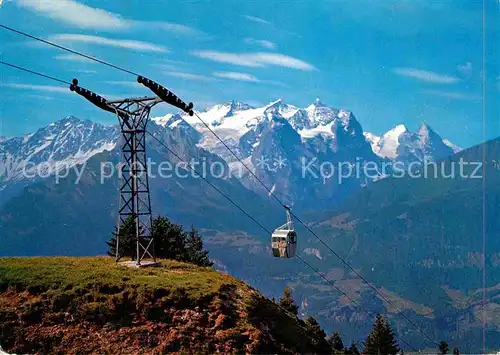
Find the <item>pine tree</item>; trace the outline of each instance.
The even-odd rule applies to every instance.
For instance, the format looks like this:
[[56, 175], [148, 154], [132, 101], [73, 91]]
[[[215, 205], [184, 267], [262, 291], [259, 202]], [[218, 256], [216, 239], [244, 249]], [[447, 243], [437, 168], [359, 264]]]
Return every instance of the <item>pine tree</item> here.
[[313, 344], [312, 344], [315, 348], [322, 349], [319, 353], [326, 354], [332, 352], [329, 344], [326, 340], [326, 334], [314, 317], [309, 316], [305, 321], [306, 330], [309, 336], [312, 340]]
[[203, 243], [202, 239], [197, 230], [192, 227], [186, 238], [186, 261], [196, 264], [196, 265], [208, 267], [213, 266], [213, 262], [211, 262], [208, 255], [208, 251], [203, 249]]
[[444, 355], [448, 354], [449, 348], [448, 344], [444, 341], [441, 341], [439, 344], [439, 353], [440, 355]]
[[135, 260], [136, 254], [136, 228], [135, 217], [131, 215], [124, 220], [120, 226], [119, 231], [117, 227], [115, 227], [110, 240], [106, 242], [109, 248], [107, 253], [109, 256], [116, 257], [116, 247], [117, 235], [119, 238], [119, 248], [118, 259], [125, 257], [129, 257]]
[[[211, 266], [214, 264], [210, 261], [208, 251], [204, 250], [202, 239], [196, 229], [192, 228], [190, 232], [186, 233], [181, 226], [171, 222], [165, 217], [158, 217], [152, 221], [151, 231], [154, 238], [154, 250], [156, 257], [181, 261], [188, 262], [201, 266]], [[134, 260], [136, 256], [136, 241], [135, 218], [131, 215], [121, 224], [119, 232], [119, 258], [124, 257], [130, 257]], [[115, 228], [111, 239], [106, 242], [109, 248], [107, 254], [114, 257], [116, 253], [117, 228]], [[142, 244], [147, 244], [149, 240], [144, 240]]]
[[341, 351], [344, 349], [344, 345], [341, 338], [340, 334], [338, 332], [334, 332], [328, 339], [328, 343], [329, 343], [332, 350], [337, 351]]
[[345, 354], [348, 355], [360, 355], [360, 353], [355, 343], [353, 341], [350, 346], [346, 351], [345, 349]]
[[283, 296], [279, 299], [278, 304], [280, 307], [290, 312], [296, 316], [297, 316], [299, 307], [296, 305], [294, 300], [292, 296], [290, 288], [287, 285], [284, 289]]
[[371, 332], [368, 336], [364, 344], [364, 349], [363, 354], [376, 355], [384, 354], [385, 355], [395, 355], [398, 353], [399, 349], [395, 340], [394, 332], [392, 330], [390, 326], [384, 318], [378, 313]]
[[181, 226], [173, 223], [165, 217], [159, 216], [152, 221], [152, 232], [154, 239], [154, 245], [155, 255], [159, 258], [169, 259], [183, 261], [187, 261], [186, 248], [185, 249], [186, 241], [186, 236]]

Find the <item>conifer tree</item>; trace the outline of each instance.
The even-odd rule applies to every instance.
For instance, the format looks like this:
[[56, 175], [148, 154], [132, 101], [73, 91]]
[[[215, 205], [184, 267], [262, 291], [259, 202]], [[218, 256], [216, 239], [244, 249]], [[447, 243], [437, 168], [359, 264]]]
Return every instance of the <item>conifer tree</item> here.
[[[186, 233], [181, 226], [173, 223], [165, 217], [159, 217], [152, 220], [151, 232], [154, 239], [154, 251], [157, 258], [161, 258], [189, 262], [201, 266], [211, 266], [214, 264], [210, 261], [208, 251], [203, 249], [203, 245], [202, 238], [196, 229], [192, 228], [190, 232]], [[119, 258], [126, 257], [130, 257], [134, 260], [136, 256], [136, 241], [135, 218], [130, 215], [121, 225], [119, 231]], [[106, 242], [109, 248], [107, 254], [114, 257], [116, 254], [117, 227], [115, 229], [110, 240]], [[144, 240], [142, 244], [147, 244], [149, 240]]]
[[439, 353], [440, 355], [444, 355], [448, 354], [449, 348], [448, 344], [444, 341], [441, 341], [439, 344]]
[[190, 232], [186, 235], [186, 261], [193, 263], [197, 265], [202, 266], [209, 267], [213, 265], [213, 262], [211, 262], [208, 255], [208, 251], [203, 249], [203, 244], [202, 239], [197, 230], [192, 227]]
[[296, 316], [297, 316], [299, 307], [296, 305], [294, 300], [292, 296], [290, 288], [287, 285], [284, 289], [283, 296], [279, 299], [278, 304], [280, 307], [290, 312]]
[[350, 346], [346, 351], [345, 349], [345, 354], [348, 355], [360, 355], [360, 353], [355, 343], [353, 341]]
[[326, 340], [326, 334], [314, 317], [310, 316], [305, 320], [306, 330], [313, 342], [313, 346], [316, 348], [321, 349], [320, 353], [330, 353], [331, 349], [329, 344]]
[[136, 228], [135, 217], [132, 215], [126, 218], [121, 224], [118, 233], [118, 228], [115, 226], [112, 236], [110, 240], [106, 242], [109, 248], [107, 253], [109, 256], [116, 257], [116, 247], [117, 237], [118, 235], [119, 245], [118, 259], [125, 257], [129, 257], [135, 260], [136, 254]]
[[363, 354], [370, 355], [396, 355], [399, 350], [395, 338], [394, 333], [390, 326], [384, 318], [378, 313], [371, 332], [368, 336], [364, 344]]
[[328, 343], [329, 343], [332, 350], [336, 351], [340, 351], [344, 350], [344, 345], [341, 338], [340, 334], [338, 332], [334, 332], [328, 339]]
[[159, 216], [152, 221], [152, 232], [154, 239], [154, 247], [155, 253], [158, 258], [162, 258], [183, 261], [187, 260], [185, 244], [186, 246], [186, 236], [181, 226], [173, 223], [165, 217]]

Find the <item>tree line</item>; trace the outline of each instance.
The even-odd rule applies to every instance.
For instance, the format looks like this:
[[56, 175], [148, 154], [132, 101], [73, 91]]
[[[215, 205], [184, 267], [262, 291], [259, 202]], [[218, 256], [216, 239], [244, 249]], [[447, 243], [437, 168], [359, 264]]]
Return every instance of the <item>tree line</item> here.
[[[363, 350], [359, 349], [354, 341], [349, 346], [345, 346], [339, 332], [333, 332], [329, 338], [314, 317], [310, 316], [305, 319], [304, 323], [307, 331], [318, 343], [322, 345], [325, 354], [342, 355], [390, 355], [403, 354], [403, 350], [399, 348], [394, 332], [389, 323], [382, 315], [377, 314], [371, 330], [363, 343]], [[299, 308], [292, 296], [291, 289], [287, 286], [284, 290], [282, 297], [277, 302], [273, 300], [279, 307], [297, 317]], [[446, 355], [450, 351], [449, 346], [445, 341], [441, 341], [438, 348], [438, 355]], [[459, 348], [453, 349], [453, 355], [460, 355]]]

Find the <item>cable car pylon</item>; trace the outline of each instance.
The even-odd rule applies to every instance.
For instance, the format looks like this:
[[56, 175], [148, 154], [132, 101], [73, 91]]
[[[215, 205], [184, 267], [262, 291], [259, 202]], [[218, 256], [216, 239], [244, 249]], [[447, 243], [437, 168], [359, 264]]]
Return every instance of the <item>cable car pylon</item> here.
[[155, 264], [156, 258], [154, 251], [154, 239], [152, 233], [152, 216], [146, 154], [146, 130], [151, 108], [162, 101], [159, 97], [126, 98], [117, 100], [108, 100], [101, 96], [78, 85], [78, 79], [73, 79], [70, 90], [80, 95], [101, 109], [116, 114], [118, 120], [122, 138], [122, 164], [120, 164], [120, 195], [118, 232], [116, 236], [116, 262], [122, 257], [120, 246], [120, 228], [128, 218], [133, 218], [135, 223], [135, 238], [136, 242], [135, 263], [136, 267], [145, 266], [152, 263], [140, 263], [146, 258], [151, 258]]

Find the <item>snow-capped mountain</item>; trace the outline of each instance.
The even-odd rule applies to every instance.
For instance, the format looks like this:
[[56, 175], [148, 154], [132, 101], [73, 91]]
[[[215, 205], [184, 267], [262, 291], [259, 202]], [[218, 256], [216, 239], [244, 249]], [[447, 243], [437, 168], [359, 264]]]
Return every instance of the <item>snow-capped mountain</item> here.
[[17, 137], [0, 141], [0, 185], [13, 181], [31, 180], [38, 176], [49, 176], [61, 170], [83, 163], [96, 154], [114, 149], [119, 137], [118, 127], [112, 126], [105, 126], [89, 121], [82, 121], [74, 117], [68, 117], [38, 130], [34, 133], [23, 137]]
[[381, 157], [409, 163], [415, 161], [435, 161], [458, 152], [461, 148], [442, 138], [428, 125], [424, 123], [420, 127], [416, 133], [411, 132], [403, 125], [398, 125], [393, 128], [381, 136], [377, 136], [368, 132], [364, 133], [366, 139], [370, 144], [374, 153]]
[[450, 147], [453, 151], [455, 153], [457, 153], [463, 150], [463, 148], [453, 143], [446, 139], [445, 140], [444, 138], [443, 143]]
[[[367, 177], [362, 173], [339, 180], [342, 171], [337, 167], [375, 161], [377, 165], [384, 159], [411, 161], [422, 161], [426, 158], [434, 160], [451, 154], [459, 148], [444, 140], [425, 124], [415, 133], [411, 133], [401, 124], [380, 137], [363, 131], [362, 126], [351, 111], [329, 107], [318, 99], [307, 107], [301, 108], [286, 103], [281, 99], [260, 107], [253, 107], [244, 103], [233, 101], [213, 106], [190, 116], [181, 113], [152, 118], [150, 129], [185, 160], [207, 158], [212, 161], [220, 159], [228, 169], [246, 188], [264, 195], [268, 193], [242, 165], [224, 145], [228, 146], [269, 188], [288, 203], [315, 204], [319, 199], [329, 204], [333, 198], [336, 202], [347, 196], [354, 190], [384, 176]], [[105, 151], [117, 151], [120, 134], [117, 126], [104, 126], [100, 124], [69, 117], [44, 127], [27, 136], [7, 139], [0, 142], [0, 190], [13, 183], [31, 183], [35, 176], [43, 176], [84, 163], [94, 156]], [[149, 153], [165, 151], [153, 140], [149, 140]], [[215, 132], [223, 141], [223, 145], [210, 131]]]

